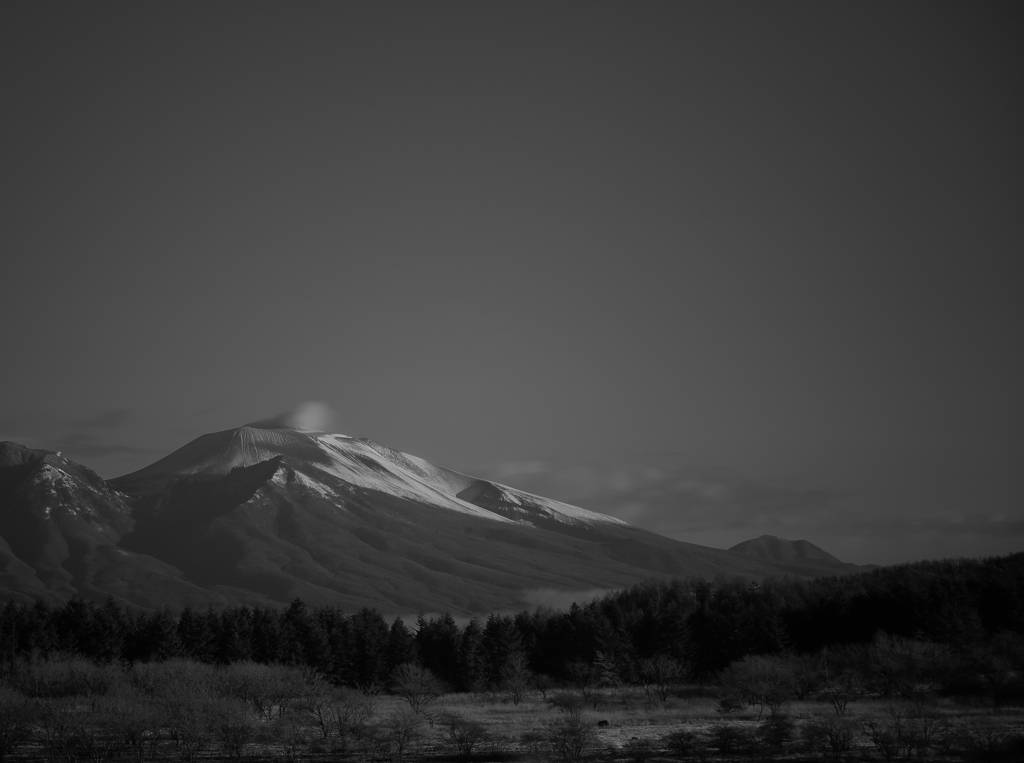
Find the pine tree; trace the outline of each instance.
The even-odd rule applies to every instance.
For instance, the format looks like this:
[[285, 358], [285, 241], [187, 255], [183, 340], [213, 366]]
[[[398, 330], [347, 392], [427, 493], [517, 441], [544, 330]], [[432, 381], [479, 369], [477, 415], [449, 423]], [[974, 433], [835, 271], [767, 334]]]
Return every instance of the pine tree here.
[[246, 660], [251, 656], [251, 648], [248, 641], [244, 619], [237, 611], [229, 610], [224, 610], [219, 617], [215, 633], [216, 641], [215, 654], [217, 663], [228, 665]]
[[441, 617], [428, 619], [418, 618], [419, 627], [416, 634], [416, 643], [419, 659], [423, 666], [429, 670], [444, 683], [453, 684], [458, 681], [458, 667], [460, 631], [452, 616], [447, 613]]
[[512, 617], [490, 614], [486, 622], [483, 632], [483, 643], [486, 665], [486, 684], [496, 687], [500, 687], [503, 680], [503, 674], [512, 656], [522, 654], [522, 642]]
[[169, 608], [165, 607], [151, 616], [140, 630], [140, 641], [139, 645], [140, 657], [143, 661], [164, 661], [179, 656], [181, 649], [177, 634], [177, 623]]
[[102, 607], [95, 611], [93, 621], [93, 629], [94, 640], [93, 657], [98, 661], [108, 663], [121, 659], [123, 655], [125, 646], [125, 629], [123, 615], [120, 606], [109, 596]]
[[215, 650], [215, 641], [208, 620], [205, 616], [197, 614], [190, 606], [186, 606], [179, 617], [177, 629], [178, 635], [182, 648], [182, 655], [188, 659], [207, 663], [213, 661]]
[[54, 613], [52, 623], [56, 633], [56, 639], [58, 647], [61, 651], [86, 657], [92, 657], [94, 644], [93, 619], [93, 605], [85, 601], [79, 596], [75, 594], [64, 605]]
[[21, 609], [14, 601], [8, 600], [0, 614], [0, 660], [4, 663], [13, 663], [20, 651], [19, 646], [20, 633], [23, 629], [23, 617]]
[[476, 693], [483, 688], [486, 678], [486, 663], [483, 644], [483, 632], [478, 621], [474, 617], [463, 630], [460, 641], [458, 674], [456, 684], [460, 691]]
[[280, 661], [280, 632], [277, 613], [268, 609], [255, 609], [252, 614], [252, 656], [255, 661], [264, 664], [271, 664]]
[[400, 617], [396, 617], [392, 623], [389, 630], [385, 662], [385, 669], [389, 675], [393, 672], [395, 668], [404, 663], [417, 661], [418, 652], [416, 636], [404, 623]]
[[389, 629], [387, 623], [375, 610], [364, 608], [351, 617], [352, 637], [353, 671], [352, 676], [354, 685], [358, 687], [382, 686], [387, 682], [388, 676], [386, 669], [386, 649]]

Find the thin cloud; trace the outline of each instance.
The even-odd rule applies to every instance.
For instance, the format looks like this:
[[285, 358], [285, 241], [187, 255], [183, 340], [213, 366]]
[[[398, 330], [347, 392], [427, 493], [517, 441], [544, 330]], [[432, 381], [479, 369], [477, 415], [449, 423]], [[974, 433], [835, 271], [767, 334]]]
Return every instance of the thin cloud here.
[[501, 481], [505, 478], [512, 486], [608, 514], [657, 532], [675, 536], [715, 529], [803, 524], [830, 517], [843, 493], [832, 489], [782, 483], [773, 484], [735, 475], [691, 468], [662, 465], [617, 463], [586, 463], [566, 464], [531, 462], [529, 469], [517, 462], [504, 462], [485, 470], [483, 475]]
[[93, 457], [113, 455], [150, 455], [161, 451], [151, 448], [145, 448], [121, 445], [110, 445], [98, 443], [78, 443], [65, 444], [57, 449], [84, 457]]
[[251, 422], [245, 426], [261, 428], [283, 428], [318, 431], [330, 431], [334, 420], [334, 410], [325, 403], [314, 401], [299, 404], [291, 410], [266, 419]]
[[596, 588], [581, 590], [572, 590], [548, 588], [527, 590], [522, 594], [522, 598], [525, 603], [534, 607], [548, 607], [554, 609], [567, 610], [573, 603], [586, 604], [595, 599], [601, 598], [615, 589], [606, 589]]
[[103, 409], [89, 416], [71, 422], [70, 427], [76, 429], [84, 429], [89, 430], [114, 428], [123, 426], [131, 422], [136, 417], [130, 409], [116, 407]]

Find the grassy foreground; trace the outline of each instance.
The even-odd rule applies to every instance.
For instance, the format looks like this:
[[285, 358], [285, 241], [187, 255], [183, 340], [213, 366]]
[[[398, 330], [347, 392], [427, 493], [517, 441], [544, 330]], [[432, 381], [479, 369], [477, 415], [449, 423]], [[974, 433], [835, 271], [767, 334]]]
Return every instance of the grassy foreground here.
[[184, 661], [124, 666], [60, 659], [7, 666], [0, 683], [0, 760], [102, 761], [109, 760], [351, 760], [355, 761], [474, 760], [742, 761], [882, 761], [920, 759], [936, 761], [1024, 761], [1024, 707], [1004, 702], [998, 709], [986, 700], [920, 695], [907, 699], [852, 696], [842, 709], [824, 696], [750, 705], [737, 701], [719, 687], [678, 684], [662, 692], [639, 687], [529, 690], [513, 693], [443, 693], [411, 680], [387, 694], [377, 689], [360, 691], [332, 686], [316, 674], [295, 668], [249, 664], [213, 666]]

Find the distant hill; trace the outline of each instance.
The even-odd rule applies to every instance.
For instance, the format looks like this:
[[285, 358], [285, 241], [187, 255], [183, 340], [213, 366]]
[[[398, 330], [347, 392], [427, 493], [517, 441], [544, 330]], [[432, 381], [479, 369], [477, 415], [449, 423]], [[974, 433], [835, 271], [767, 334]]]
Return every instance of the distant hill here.
[[764, 535], [757, 538], [741, 542], [728, 549], [730, 552], [764, 561], [777, 567], [786, 573], [803, 576], [815, 576], [862, 572], [874, 569], [877, 565], [860, 565], [846, 563], [806, 540], [789, 540], [770, 535]]

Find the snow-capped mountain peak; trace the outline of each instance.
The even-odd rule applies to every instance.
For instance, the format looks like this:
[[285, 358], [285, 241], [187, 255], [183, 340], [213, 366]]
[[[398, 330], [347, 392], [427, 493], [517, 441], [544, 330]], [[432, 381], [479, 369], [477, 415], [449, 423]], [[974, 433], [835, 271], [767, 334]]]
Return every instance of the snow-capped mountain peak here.
[[150, 466], [116, 480], [116, 484], [127, 484], [154, 477], [178, 475], [223, 474], [280, 457], [297, 473], [302, 475], [301, 484], [323, 496], [340, 496], [348, 485], [504, 523], [534, 524], [541, 523], [627, 525], [621, 520], [441, 467], [416, 456], [399, 451], [369, 439], [309, 430], [247, 425], [236, 429], [203, 435]]

